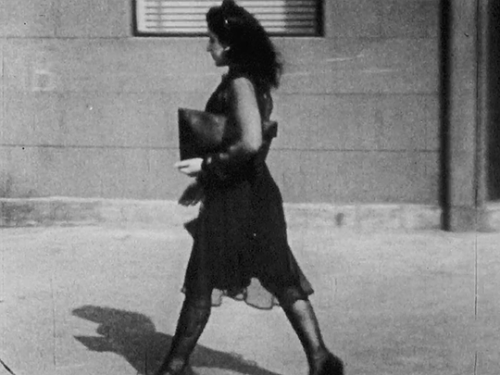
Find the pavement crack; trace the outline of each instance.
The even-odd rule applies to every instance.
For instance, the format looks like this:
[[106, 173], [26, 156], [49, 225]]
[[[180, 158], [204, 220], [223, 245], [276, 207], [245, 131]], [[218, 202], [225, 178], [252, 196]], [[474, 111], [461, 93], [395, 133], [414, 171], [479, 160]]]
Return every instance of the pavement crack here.
[[474, 264], [474, 294], [475, 292], [474, 301], [474, 319], [477, 320], [478, 318], [478, 259], [479, 255], [478, 252], [477, 233], [476, 235], [475, 242], [474, 244], [475, 248], [475, 252], [474, 257], [475, 255]]
[[6, 364], [1, 358], [0, 361], [0, 362], [2, 365], [10, 374], [15, 375], [16, 375]]
[[53, 340], [53, 361], [54, 367], [57, 367], [56, 354], [57, 347], [56, 330], [56, 314], [55, 303], [54, 292], [53, 283], [53, 279], [51, 276], [50, 280], [51, 296], [52, 306], [52, 310]]

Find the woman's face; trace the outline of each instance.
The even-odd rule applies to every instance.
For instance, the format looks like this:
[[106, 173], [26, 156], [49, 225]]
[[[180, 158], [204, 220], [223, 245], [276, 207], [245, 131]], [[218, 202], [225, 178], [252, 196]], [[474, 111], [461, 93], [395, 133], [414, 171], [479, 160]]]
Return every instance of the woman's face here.
[[225, 57], [225, 52], [228, 48], [222, 45], [218, 38], [216, 34], [215, 34], [209, 30], [208, 33], [209, 38], [207, 46], [207, 50], [211, 55], [214, 61], [216, 66], [224, 66], [228, 64]]

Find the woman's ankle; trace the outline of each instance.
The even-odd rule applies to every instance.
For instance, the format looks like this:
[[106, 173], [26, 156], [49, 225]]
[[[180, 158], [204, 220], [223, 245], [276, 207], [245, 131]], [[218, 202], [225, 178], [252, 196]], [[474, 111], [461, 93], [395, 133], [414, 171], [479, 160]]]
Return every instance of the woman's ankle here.
[[328, 359], [331, 354], [325, 346], [319, 348], [313, 353], [311, 358], [309, 358], [309, 366], [312, 372], [313, 373], [314, 373], [319, 370], [322, 366]]
[[187, 366], [187, 362], [185, 359], [177, 358], [168, 358], [160, 367], [155, 374], [156, 375], [181, 375]]

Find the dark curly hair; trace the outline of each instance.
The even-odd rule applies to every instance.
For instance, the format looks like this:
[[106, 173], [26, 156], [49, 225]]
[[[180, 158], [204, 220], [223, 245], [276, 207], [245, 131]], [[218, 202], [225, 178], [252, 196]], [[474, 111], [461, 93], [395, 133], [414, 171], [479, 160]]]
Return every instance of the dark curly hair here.
[[249, 76], [257, 87], [264, 90], [278, 87], [282, 71], [282, 63], [280, 57], [265, 30], [256, 18], [250, 13], [242, 7], [237, 5], [233, 0], [224, 0], [221, 6], [214, 7], [210, 8], [206, 15], [208, 29], [216, 35], [221, 43], [229, 47], [226, 57], [230, 65], [234, 65], [240, 71]]

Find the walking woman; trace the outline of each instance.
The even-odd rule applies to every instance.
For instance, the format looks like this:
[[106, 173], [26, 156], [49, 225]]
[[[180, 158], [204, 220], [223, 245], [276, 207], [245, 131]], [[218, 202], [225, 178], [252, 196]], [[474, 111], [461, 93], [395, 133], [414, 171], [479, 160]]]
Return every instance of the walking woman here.
[[212, 305], [217, 305], [222, 295], [243, 299], [249, 304], [261, 308], [271, 308], [277, 301], [285, 313], [302, 344], [308, 361], [311, 375], [343, 375], [343, 366], [341, 360], [329, 352], [324, 344], [314, 311], [307, 297], [314, 292], [294, 258], [288, 243], [281, 195], [264, 161], [273, 135], [268, 133], [263, 125], [269, 120], [273, 106], [270, 90], [278, 87], [281, 70], [281, 65], [271, 40], [257, 20], [247, 11], [230, 0], [224, 0], [221, 6], [211, 8], [206, 15], [209, 38], [207, 49], [218, 67], [228, 67], [228, 71], [206, 105], [206, 112], [227, 115], [232, 136], [227, 139], [217, 152], [202, 158], [184, 160], [176, 164], [179, 171], [196, 179], [196, 183], [203, 191], [200, 213], [193, 232], [194, 242], [184, 281], [185, 300], [183, 304], [171, 348], [156, 375], [183, 374], [188, 365], [188, 360], [208, 320]]

